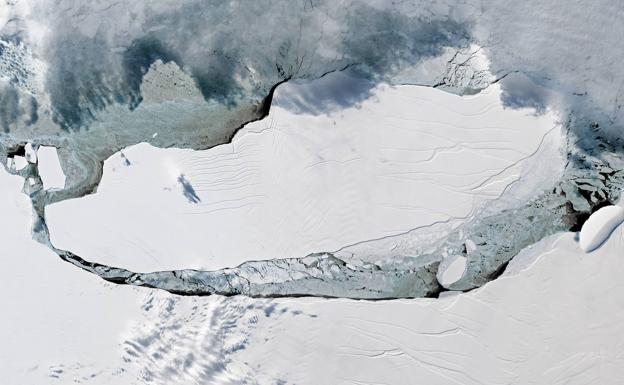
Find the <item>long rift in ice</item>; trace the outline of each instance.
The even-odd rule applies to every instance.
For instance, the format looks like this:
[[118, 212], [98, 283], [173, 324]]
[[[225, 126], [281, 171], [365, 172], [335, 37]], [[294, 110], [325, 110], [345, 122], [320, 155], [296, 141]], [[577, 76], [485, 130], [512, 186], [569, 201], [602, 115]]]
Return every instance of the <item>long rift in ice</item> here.
[[391, 270], [383, 270], [372, 264], [356, 266], [350, 265], [328, 253], [311, 254], [306, 257], [266, 261], [246, 262], [236, 268], [213, 271], [179, 270], [148, 273], [137, 273], [123, 269], [88, 261], [69, 251], [56, 248], [50, 241], [49, 231], [44, 217], [47, 194], [35, 162], [14, 173], [23, 176], [25, 180], [24, 190], [32, 198], [34, 219], [33, 230], [33, 238], [47, 246], [62, 259], [78, 267], [113, 283], [156, 288], [183, 295], [205, 295], [216, 294], [229, 296], [240, 294], [257, 297], [315, 296], [372, 299], [387, 299], [403, 297], [422, 297], [436, 295], [441, 289], [436, 280], [436, 273], [439, 262], [433, 261], [425, 265], [414, 265], [402, 264], [401, 269]]
[[[612, 164], [594, 158], [587, 159], [575, 168], [569, 168], [563, 180], [551, 191], [540, 196], [518, 209], [505, 211], [467, 224], [451, 234], [446, 242], [439, 250], [412, 262], [407, 257], [390, 266], [380, 266], [370, 263], [354, 267], [331, 253], [320, 253], [298, 258], [246, 262], [238, 267], [213, 271], [179, 270], [148, 273], [139, 273], [89, 262], [68, 251], [53, 248], [61, 258], [111, 282], [163, 289], [173, 293], [191, 295], [205, 295], [209, 294], [232, 295], [240, 294], [257, 297], [313, 296], [367, 299], [385, 299], [435, 296], [445, 290], [436, 279], [442, 252], [457, 254], [467, 259], [467, 268], [462, 278], [446, 287], [452, 290], [468, 290], [478, 287], [499, 276], [509, 261], [522, 249], [560, 231], [578, 230], [589, 214], [604, 205], [617, 201], [624, 182], [624, 172], [620, 164], [617, 172]], [[461, 232], [479, 246], [476, 250], [469, 250], [461, 239]], [[49, 238], [43, 221], [40, 228], [45, 234], [44, 239]]]
[[[567, 144], [567, 164], [561, 180], [553, 188], [521, 205], [479, 215], [449, 231], [445, 239], [430, 250], [414, 254], [404, 250], [394, 251], [395, 256], [380, 263], [351, 258], [370, 245], [373, 249], [381, 240], [364, 241], [334, 252], [318, 252], [303, 257], [243, 262], [237, 267], [211, 271], [188, 269], [148, 272], [137, 272], [88, 260], [74, 252], [56, 247], [51, 241], [45, 217], [45, 206], [73, 196], [82, 190], [47, 189], [40, 175], [42, 171], [33, 146], [21, 144], [8, 149], [5, 156], [13, 162], [10, 171], [25, 178], [24, 191], [31, 197], [35, 218], [33, 237], [50, 248], [62, 259], [110, 282], [161, 289], [181, 295], [245, 295], [255, 297], [313, 296], [364, 299], [379, 299], [433, 297], [446, 290], [469, 290], [482, 285], [500, 275], [509, 261], [522, 249], [558, 231], [577, 230], [588, 215], [602, 206], [616, 201], [624, 183], [624, 167], [618, 157], [606, 155], [619, 150], [605, 141], [598, 157], [579, 149], [572, 143]], [[451, 56], [442, 79], [433, 85], [445, 84], [450, 91], [459, 93], [483, 89], [499, 80], [486, 71], [466, 64], [478, 49], [459, 59], [457, 53]], [[259, 109], [260, 116], [248, 120], [254, 121], [268, 115], [274, 92], [283, 81], [273, 86]], [[303, 105], [294, 99], [282, 101], [295, 110]], [[390, 241], [400, 242], [408, 233], [389, 237]], [[27, 164], [19, 170], [15, 164], [20, 157]], [[455, 277], [449, 281], [447, 272], [455, 269]], [[102, 171], [101, 164], [97, 176], [98, 182]], [[573, 134], [568, 133], [568, 141], [573, 140]], [[599, 133], [599, 127], [593, 127]]]
[[[17, 170], [13, 164], [12, 172], [25, 178], [24, 191], [31, 197], [35, 217], [33, 237], [53, 250], [60, 258], [110, 282], [161, 289], [180, 295], [245, 295], [253, 297], [319, 296], [324, 297], [339, 297], [371, 300], [435, 296], [446, 290], [469, 290], [482, 285], [500, 275], [509, 261], [522, 249], [548, 236], [560, 231], [577, 230], [590, 213], [605, 205], [617, 201], [624, 182], [624, 166], [618, 156], [609, 156], [609, 151], [618, 151], [605, 142], [599, 157], [577, 149], [568, 143], [568, 162], [562, 178], [551, 191], [546, 192], [519, 207], [483, 216], [478, 216], [454, 229], [436, 249], [426, 254], [414, 256], [406, 255], [397, 257], [395, 262], [380, 264], [365, 262], [357, 263], [342, 257], [345, 251], [316, 253], [304, 257], [246, 262], [237, 267], [210, 271], [188, 269], [141, 273], [89, 261], [70, 251], [57, 248], [51, 242], [45, 218], [45, 208], [50, 198], [41, 178], [35, 151], [30, 145], [15, 149], [9, 155], [13, 160], [22, 155], [28, 160], [24, 168]], [[441, 268], [450, 268], [442, 256], [449, 254], [466, 261], [465, 271], [450, 283], [441, 278]]]
[[[256, 297], [312, 296], [381, 299], [433, 296], [444, 290], [436, 278], [440, 260], [433, 254], [428, 263], [411, 264], [403, 260], [394, 266], [379, 266], [372, 264], [353, 266], [329, 253], [314, 254], [301, 258], [246, 262], [238, 267], [213, 271], [179, 270], [148, 273], [137, 273], [88, 261], [69, 251], [57, 249], [51, 244], [40, 204], [35, 204], [37, 220], [34, 226], [34, 237], [51, 248], [63, 259], [110, 282], [156, 288], [183, 295], [206, 295], [210, 294], [231, 295], [241, 294]], [[464, 226], [461, 230], [479, 246], [477, 250], [467, 250], [462, 242], [452, 242], [458, 231], [451, 235], [444, 249], [462, 255], [468, 260], [467, 271], [461, 279], [447, 288], [454, 290], [466, 290], [477, 287], [498, 276], [508, 261], [523, 248], [559, 231], [576, 229], [593, 210], [618, 198], [618, 192], [624, 184], [624, 172], [615, 170], [605, 163], [594, 163], [595, 159], [586, 163], [587, 169], [572, 169], [554, 190], [539, 197], [519, 209], [501, 213]], [[42, 182], [34, 172], [29, 178], [29, 187], [36, 190]], [[38, 197], [46, 192], [42, 189], [32, 193], [34, 203], [40, 202]]]

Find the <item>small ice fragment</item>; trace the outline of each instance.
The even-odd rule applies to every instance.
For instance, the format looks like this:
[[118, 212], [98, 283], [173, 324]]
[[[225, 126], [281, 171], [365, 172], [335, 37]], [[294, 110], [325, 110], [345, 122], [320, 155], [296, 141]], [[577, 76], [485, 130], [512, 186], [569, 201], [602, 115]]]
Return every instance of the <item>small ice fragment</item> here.
[[460, 280], [464, 274], [466, 267], [466, 258], [462, 256], [451, 256], [441, 263], [437, 274], [437, 278], [439, 282], [443, 287], [448, 288], [448, 286]]
[[470, 254], [477, 250], [477, 244], [476, 246], [475, 242], [470, 239], [468, 239], [465, 241], [465, 245], [467, 254]]
[[17, 156], [17, 155], [13, 157], [13, 161], [16, 172], [24, 168], [28, 163], [25, 157], [19, 156]]
[[607, 240], [610, 235], [624, 220], [624, 208], [617, 206], [606, 206], [593, 213], [582, 226], [579, 236], [579, 244], [582, 250], [586, 252], [590, 252], [594, 250]]
[[154, 133], [152, 136], [152, 138], [156, 138], [158, 135], [158, 133]]
[[32, 145], [31, 143], [27, 143], [25, 147], [25, 151], [26, 159], [29, 163], [37, 163], [37, 153], [35, 149]]
[[439, 298], [456, 297], [454, 296], [460, 295], [461, 292], [457, 291], [442, 291], [439, 295], [438, 299]]

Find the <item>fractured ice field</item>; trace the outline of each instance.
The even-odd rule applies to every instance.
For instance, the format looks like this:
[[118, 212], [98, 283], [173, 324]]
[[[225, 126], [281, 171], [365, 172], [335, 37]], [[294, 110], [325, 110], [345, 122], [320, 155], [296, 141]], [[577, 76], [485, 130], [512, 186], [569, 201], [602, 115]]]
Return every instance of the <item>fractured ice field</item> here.
[[[460, 222], [476, 213], [488, 201], [498, 197], [516, 182], [530, 175], [521, 193], [528, 198], [551, 186], [551, 177], [562, 172], [561, 129], [553, 112], [537, 115], [533, 109], [505, 109], [500, 100], [500, 87], [494, 85], [477, 95], [461, 97], [428, 87], [379, 85], [358, 106], [342, 107], [328, 113], [317, 114], [289, 110], [279, 105], [292, 105], [289, 94], [306, 92], [307, 85], [283, 85], [277, 88], [270, 114], [262, 120], [247, 125], [235, 135], [232, 143], [201, 151], [178, 149], [159, 149], [145, 143], [126, 148], [105, 161], [103, 177], [95, 194], [46, 206], [46, 219], [53, 245], [85, 257], [91, 261], [141, 272], [182, 269], [214, 270], [238, 265], [246, 261], [305, 256], [314, 252], [333, 251], [355, 243], [401, 234], [438, 223]], [[538, 151], [546, 155], [539, 168], [534, 158]]]

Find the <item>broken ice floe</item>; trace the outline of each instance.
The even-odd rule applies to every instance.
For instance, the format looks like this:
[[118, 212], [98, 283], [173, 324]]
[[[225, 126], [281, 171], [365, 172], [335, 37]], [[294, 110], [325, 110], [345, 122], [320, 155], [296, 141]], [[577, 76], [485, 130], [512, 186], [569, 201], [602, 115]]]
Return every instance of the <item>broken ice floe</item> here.
[[25, 152], [25, 156], [27, 161], [34, 164], [37, 163], [37, 148], [30, 143], [27, 143], [24, 148]]

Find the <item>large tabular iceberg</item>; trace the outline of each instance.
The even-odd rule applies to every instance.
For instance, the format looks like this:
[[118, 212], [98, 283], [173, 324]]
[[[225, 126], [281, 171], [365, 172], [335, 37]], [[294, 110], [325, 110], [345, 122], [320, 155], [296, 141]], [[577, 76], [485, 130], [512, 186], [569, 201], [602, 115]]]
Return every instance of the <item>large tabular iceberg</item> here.
[[[210, 270], [236, 266], [246, 261], [305, 256], [314, 252], [333, 251], [358, 242], [392, 236], [439, 223], [462, 220], [471, 216], [485, 203], [498, 197], [517, 182], [530, 176], [532, 182], [523, 184], [524, 196], [538, 193], [552, 182], [544, 177], [550, 172], [562, 172], [563, 160], [558, 151], [561, 133], [554, 113], [535, 116], [531, 109], [509, 111], [500, 102], [500, 88], [496, 85], [476, 96], [460, 97], [430, 88], [417, 86], [379, 87], [356, 107], [344, 107], [328, 114], [297, 113], [279, 106], [292, 100], [292, 92], [302, 93], [314, 85], [277, 88], [275, 98], [276, 104], [265, 119], [245, 126], [229, 144], [202, 151], [156, 148], [146, 143], [122, 150], [105, 162], [103, 177], [96, 194], [46, 206], [46, 218], [53, 244], [96, 262], [141, 272], [190, 268]], [[533, 171], [537, 152], [550, 155], [548, 168], [542, 167], [539, 173]], [[366, 259], [377, 264], [382, 257], [373, 259], [356, 254], [348, 260]], [[387, 251], [386, 259], [407, 256]]]

